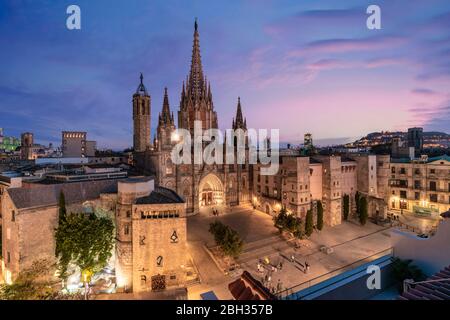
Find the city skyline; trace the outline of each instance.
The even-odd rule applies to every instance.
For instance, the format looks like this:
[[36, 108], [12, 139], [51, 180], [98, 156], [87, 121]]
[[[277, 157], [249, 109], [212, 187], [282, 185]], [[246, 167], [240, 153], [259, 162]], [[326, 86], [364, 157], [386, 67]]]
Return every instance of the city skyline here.
[[[65, 28], [66, 4], [21, 2], [6, 1], [0, 5], [0, 40], [7, 49], [0, 53], [4, 71], [0, 77], [0, 116], [5, 134], [18, 136], [22, 131], [34, 131], [37, 141], [59, 143], [60, 130], [81, 130], [89, 132], [90, 138], [98, 141], [100, 148], [126, 148], [132, 145], [131, 97], [139, 82], [139, 73], [144, 72], [144, 82], [152, 98], [152, 138], [157, 124], [157, 117], [162, 105], [164, 87], [168, 87], [171, 110], [178, 110], [180, 92], [190, 59], [193, 19], [198, 16], [203, 65], [211, 83], [216, 111], [221, 114], [219, 125], [222, 129], [230, 128], [239, 95], [251, 128], [281, 128], [280, 141], [299, 143], [306, 132], [311, 132], [316, 140], [338, 138], [354, 140], [372, 131], [403, 130], [412, 126], [423, 126], [426, 131], [446, 131], [450, 122], [449, 91], [450, 62], [447, 57], [450, 47], [448, 26], [450, 5], [434, 0], [434, 6], [417, 2], [408, 7], [411, 12], [403, 13], [405, 2], [393, 4], [383, 1], [378, 3], [382, 9], [382, 30], [367, 30], [366, 1], [352, 1], [337, 5], [327, 1], [316, 4], [283, 1], [283, 6], [272, 2], [264, 5], [254, 2], [210, 4], [204, 1], [167, 6], [159, 2], [137, 2], [109, 7], [107, 3], [78, 1], [82, 11], [82, 30], [70, 31]], [[250, 15], [254, 9], [259, 15]]]

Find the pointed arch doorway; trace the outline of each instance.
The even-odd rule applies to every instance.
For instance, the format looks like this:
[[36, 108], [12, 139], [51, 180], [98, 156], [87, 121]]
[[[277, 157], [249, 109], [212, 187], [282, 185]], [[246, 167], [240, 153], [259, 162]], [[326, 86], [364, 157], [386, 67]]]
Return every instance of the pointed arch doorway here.
[[219, 178], [214, 174], [210, 173], [201, 179], [199, 186], [199, 206], [202, 207], [221, 205], [224, 203], [224, 189], [223, 184]]

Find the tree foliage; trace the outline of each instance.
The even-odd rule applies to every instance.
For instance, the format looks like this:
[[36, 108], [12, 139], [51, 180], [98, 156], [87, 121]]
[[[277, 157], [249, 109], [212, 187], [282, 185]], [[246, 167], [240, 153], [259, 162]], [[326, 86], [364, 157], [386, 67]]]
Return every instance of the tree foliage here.
[[219, 221], [214, 221], [216, 222], [211, 223], [209, 228], [209, 232], [213, 235], [216, 243], [221, 249], [225, 255], [237, 258], [242, 251], [243, 247], [243, 242], [240, 237], [237, 231], [234, 230], [228, 226]]
[[55, 288], [55, 284], [48, 280], [55, 267], [47, 259], [42, 259], [34, 262], [30, 267], [19, 273], [13, 284], [6, 284], [0, 285], [0, 300], [52, 300], [59, 299], [77, 299], [78, 297], [71, 295], [64, 295]]
[[66, 279], [68, 275], [67, 272], [70, 264], [73, 264], [80, 268], [81, 272], [85, 274], [93, 274], [99, 271], [106, 266], [111, 257], [114, 244], [114, 225], [111, 219], [107, 217], [98, 217], [93, 213], [89, 214], [83, 213], [72, 213], [63, 215], [55, 232], [56, 246], [56, 250], [55, 254], [58, 259], [57, 265], [59, 273], [60, 279]]
[[323, 220], [323, 207], [321, 202], [320, 199], [317, 203], [317, 223], [316, 225], [318, 230], [322, 230], [323, 228], [324, 223]]
[[308, 210], [306, 215], [305, 228], [305, 233], [309, 238], [313, 232], [313, 214], [311, 210]]
[[279, 229], [281, 231], [287, 231], [293, 233], [294, 236], [298, 238], [302, 238], [303, 236], [302, 223], [300, 219], [293, 215], [287, 213], [286, 209], [282, 208], [277, 216], [274, 217], [274, 223], [275, 227]]
[[59, 200], [59, 221], [61, 221], [65, 219], [66, 213], [66, 209], [65, 196], [62, 190], [60, 191]]
[[392, 274], [395, 280], [399, 282], [401, 288], [402, 287], [403, 281], [407, 279], [412, 279], [415, 281], [420, 281], [425, 278], [424, 274], [420, 268], [412, 264], [412, 260], [403, 260], [394, 256], [392, 259]]
[[359, 202], [359, 206], [358, 204], [359, 210], [359, 220], [361, 224], [361, 225], [365, 225], [367, 221], [368, 217], [368, 208], [367, 201], [366, 197], [360, 197]]
[[349, 195], [347, 194], [345, 194], [343, 198], [343, 214], [344, 220], [348, 220], [349, 212]]
[[356, 216], [359, 217], [359, 203], [360, 195], [358, 191], [356, 191], [355, 196], [355, 202], [356, 212]]

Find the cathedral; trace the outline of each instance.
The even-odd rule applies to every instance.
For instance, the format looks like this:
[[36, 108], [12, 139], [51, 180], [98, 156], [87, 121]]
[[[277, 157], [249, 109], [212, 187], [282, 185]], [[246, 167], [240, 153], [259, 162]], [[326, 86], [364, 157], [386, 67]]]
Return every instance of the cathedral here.
[[[167, 88], [165, 88], [162, 109], [158, 116], [158, 124], [155, 137], [152, 142], [150, 135], [151, 111], [151, 98], [146, 89], [141, 74], [140, 83], [133, 97], [133, 132], [134, 160], [137, 168], [145, 174], [154, 176], [157, 184], [172, 190], [179, 194], [185, 201], [187, 214], [197, 214], [202, 207], [217, 206], [233, 206], [250, 201], [249, 165], [247, 155], [245, 164], [237, 164], [237, 147], [235, 143], [234, 147], [235, 159], [234, 163], [220, 164], [194, 164], [192, 155], [192, 163], [176, 165], [172, 164], [171, 153], [173, 148], [177, 142], [174, 138], [174, 132], [176, 128], [174, 115], [170, 108]], [[218, 129], [218, 117], [214, 107], [211, 87], [204, 73], [201, 59], [198, 24], [195, 20], [192, 54], [190, 71], [181, 88], [180, 106], [178, 112], [178, 128], [187, 130], [193, 134], [195, 121], [201, 121], [202, 130]], [[246, 133], [247, 127], [246, 120], [243, 116], [240, 99], [238, 99], [236, 115], [232, 122], [232, 129], [243, 129]], [[245, 149], [248, 155], [248, 145]]]

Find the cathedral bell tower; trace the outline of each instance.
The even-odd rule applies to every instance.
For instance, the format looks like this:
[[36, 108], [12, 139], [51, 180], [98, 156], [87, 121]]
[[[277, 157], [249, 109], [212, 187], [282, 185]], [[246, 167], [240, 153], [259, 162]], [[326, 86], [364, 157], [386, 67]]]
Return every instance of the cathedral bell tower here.
[[143, 152], [150, 147], [150, 120], [151, 98], [146, 89], [143, 83], [143, 76], [141, 72], [140, 79], [140, 83], [133, 97], [133, 147], [135, 152]]

